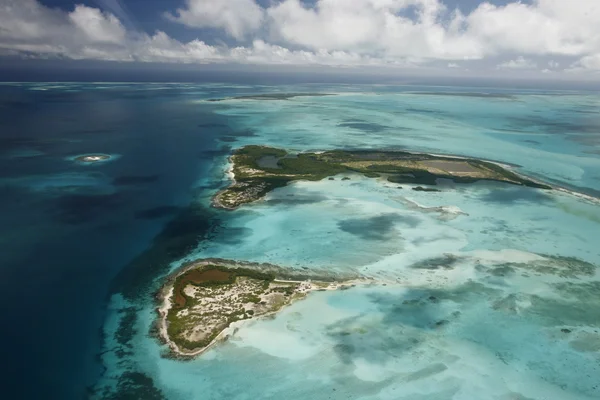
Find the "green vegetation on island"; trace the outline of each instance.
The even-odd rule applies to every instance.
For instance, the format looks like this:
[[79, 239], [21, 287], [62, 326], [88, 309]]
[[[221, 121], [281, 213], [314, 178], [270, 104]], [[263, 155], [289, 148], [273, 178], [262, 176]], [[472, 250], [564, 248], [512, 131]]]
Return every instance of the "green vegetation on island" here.
[[[250, 145], [236, 150], [231, 157], [232, 166], [235, 182], [215, 196], [213, 205], [227, 209], [234, 209], [243, 204], [255, 201], [265, 196], [269, 192], [296, 180], [319, 180], [342, 173], [359, 173], [370, 178], [385, 177], [389, 182], [398, 183], [436, 186], [438, 179], [448, 179], [458, 183], [470, 183], [482, 180], [495, 181], [544, 189], [551, 189], [551, 187], [523, 177], [497, 164], [482, 160], [397, 151], [357, 150], [353, 151], [338, 150], [292, 154], [285, 150], [264, 146]], [[437, 190], [420, 187], [415, 190], [432, 191]]]
[[193, 263], [185, 267], [183, 271], [167, 282], [161, 291], [162, 304], [158, 311], [161, 316], [160, 334], [177, 356], [193, 356], [199, 354], [218, 339], [221, 334], [234, 322], [254, 318], [275, 312], [297, 299], [303, 298], [310, 291], [322, 289], [335, 289], [339, 286], [333, 282], [324, 282], [331, 278], [324, 275], [323, 280], [311, 281], [308, 276], [300, 278], [285, 272], [282, 268], [270, 265], [253, 265], [223, 260], [211, 259]]

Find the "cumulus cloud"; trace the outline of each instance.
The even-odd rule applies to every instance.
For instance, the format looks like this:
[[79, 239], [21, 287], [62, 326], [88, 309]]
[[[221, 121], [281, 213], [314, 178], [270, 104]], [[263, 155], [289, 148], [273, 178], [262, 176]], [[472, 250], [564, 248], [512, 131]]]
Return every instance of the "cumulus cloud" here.
[[491, 52], [510, 51], [531, 54], [552, 54], [577, 55], [598, 47], [600, 43], [600, 32], [597, 28], [597, 23], [600, 19], [600, 8], [596, 7], [595, 0], [535, 0], [532, 5], [519, 2], [510, 3], [505, 6], [495, 6], [488, 3], [483, 3], [465, 19], [469, 35], [476, 37], [487, 45], [486, 48]]
[[583, 57], [571, 66], [568, 70], [570, 72], [577, 72], [589, 70], [592, 71], [600, 72], [600, 53], [594, 54]]
[[353, 52], [341, 51], [330, 51], [323, 49], [316, 51], [296, 50], [294, 51], [282, 46], [268, 44], [261, 40], [255, 40], [250, 47], [240, 47], [234, 48], [227, 52], [226, 59], [242, 63], [267, 64], [320, 65], [336, 66], [340, 67], [347, 66], [391, 66], [416, 67], [413, 63], [393, 59], [377, 58]]
[[170, 37], [162, 31], [158, 31], [152, 36], [145, 36], [133, 44], [131, 51], [136, 61], [149, 62], [173, 62], [190, 63], [194, 62], [201, 63], [218, 62], [223, 58], [218, 49], [199, 40], [194, 40], [184, 44]]
[[186, 0], [186, 4], [184, 8], [177, 9], [174, 14], [166, 13], [165, 16], [172, 21], [181, 23], [189, 27], [204, 28], [221, 28], [231, 36], [237, 39], [242, 39], [248, 34], [254, 32], [259, 29], [263, 18], [263, 9], [253, 0]]
[[119, 20], [114, 15], [103, 13], [98, 9], [88, 7], [81, 5], [77, 5], [72, 13], [68, 14], [69, 20], [86, 36], [89, 41], [93, 42], [122, 43], [125, 38], [126, 33], [125, 29]]
[[55, 38], [66, 39], [68, 30], [63, 27], [68, 23], [66, 15], [58, 11], [54, 11], [47, 8], [32, 0], [4, 0], [0, 2], [0, 36], [4, 42], [25, 44], [26, 43], [44, 42], [48, 38]]
[[72, 12], [67, 13], [45, 7], [34, 0], [0, 0], [0, 47], [6, 50], [39, 54], [53, 54], [76, 58], [84, 58], [85, 54], [105, 53], [107, 58], [114, 59], [110, 54], [125, 42], [127, 33], [124, 27], [114, 15], [102, 12], [98, 9], [80, 5], [76, 6]]
[[533, 69], [537, 68], [537, 64], [531, 60], [527, 59], [520, 55], [517, 59], [511, 60], [505, 62], [498, 65], [497, 66], [498, 69]]
[[[187, 0], [181, 8], [163, 14], [171, 21], [191, 28], [212, 28], [237, 41], [241, 46], [211, 45], [200, 38], [187, 42], [181, 42], [160, 31], [149, 34], [135, 30], [130, 23], [123, 23], [126, 16], [116, 0], [103, 0], [118, 15], [93, 7], [78, 5], [68, 12], [43, 6], [36, 0], [0, 0], [0, 51], [5, 54], [18, 54], [31, 57], [56, 57], [104, 59], [123, 61], [206, 63], [315, 64], [346, 66], [372, 65], [407, 66], [423, 65], [436, 60], [449, 68], [470, 67], [473, 60], [506, 59], [495, 69], [537, 69], [538, 63], [543, 69], [558, 70], [560, 61], [574, 71], [600, 70], [600, 9], [594, 0], [533, 0], [529, 5], [516, 0], [500, 6], [484, 2], [468, 14], [449, 8], [443, 0], [318, 0], [309, 3], [299, 0], [282, 0], [259, 4], [254, 0]], [[507, 59], [512, 54], [523, 54], [515, 59]], [[471, 65], [489, 66], [490, 62]]]
[[[285, 0], [267, 9], [269, 26], [274, 37], [281, 42], [316, 50], [321, 49], [334, 49], [346, 51], [356, 51], [372, 55], [381, 54], [399, 58], [412, 59], [434, 58], [439, 59], [455, 59], [480, 58], [483, 53], [479, 43], [461, 32], [460, 17], [455, 12], [446, 25], [441, 22], [447, 13], [446, 7], [439, 0], [355, 0], [351, 1], [331, 0], [318, 0], [312, 8], [297, 0]], [[416, 10], [416, 20], [402, 14], [410, 9]]]

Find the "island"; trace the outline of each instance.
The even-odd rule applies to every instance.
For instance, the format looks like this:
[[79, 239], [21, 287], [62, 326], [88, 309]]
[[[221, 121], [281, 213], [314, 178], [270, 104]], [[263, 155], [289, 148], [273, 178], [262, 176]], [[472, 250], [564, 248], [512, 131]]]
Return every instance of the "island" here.
[[243, 321], [272, 314], [295, 301], [303, 298], [312, 291], [349, 288], [354, 284], [349, 276], [340, 281], [325, 273], [314, 275], [294, 273], [281, 267], [269, 264], [260, 264], [219, 259], [201, 259], [190, 263], [168, 278], [158, 294], [159, 306], [157, 310], [159, 315], [157, 331], [160, 339], [168, 345], [173, 357], [184, 358], [197, 356], [219, 341], [224, 339]]
[[447, 179], [457, 183], [470, 183], [482, 180], [493, 181], [542, 189], [552, 189], [552, 187], [517, 174], [501, 164], [483, 160], [453, 156], [446, 156], [402, 151], [356, 150], [334, 150], [318, 152], [291, 153], [285, 150], [266, 146], [250, 145], [235, 150], [230, 158], [232, 183], [213, 197], [213, 206], [230, 210], [235, 209], [241, 205], [259, 200], [272, 190], [297, 180], [309, 180], [314, 181], [344, 173], [359, 173], [370, 178], [384, 178], [393, 183], [418, 184], [417, 191], [438, 191], [431, 187], [437, 185], [439, 179]]

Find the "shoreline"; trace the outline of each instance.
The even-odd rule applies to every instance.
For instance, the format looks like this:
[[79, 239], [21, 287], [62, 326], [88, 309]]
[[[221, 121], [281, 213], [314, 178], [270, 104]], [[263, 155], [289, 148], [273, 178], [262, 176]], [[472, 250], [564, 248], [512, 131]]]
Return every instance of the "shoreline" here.
[[227, 157], [228, 165], [225, 171], [225, 175], [229, 180], [229, 182], [225, 188], [218, 191], [212, 197], [211, 202], [211, 206], [215, 208], [224, 209], [230, 211], [237, 209], [234, 207], [229, 207], [224, 204], [219, 200], [222, 193], [223, 193], [230, 187], [237, 184], [235, 177], [234, 166], [233, 154]]
[[190, 359], [198, 356], [209, 350], [217, 344], [226, 340], [245, 324], [263, 318], [268, 318], [299, 301], [305, 299], [311, 292], [342, 290], [361, 284], [372, 283], [367, 279], [362, 279], [355, 277], [338, 280], [326, 280], [331, 277], [323, 276], [321, 280], [314, 279], [314, 276], [309, 276], [305, 279], [283, 277], [274, 279], [273, 283], [295, 283], [301, 285], [289, 301], [276, 310], [248, 318], [232, 322], [222, 330], [218, 334], [210, 343], [203, 347], [192, 351], [183, 350], [169, 337], [167, 316], [173, 305], [174, 285], [177, 278], [189, 271], [201, 267], [217, 263], [221, 266], [234, 269], [246, 266], [254, 266], [259, 270], [264, 267], [268, 270], [275, 268], [281, 271], [285, 269], [271, 264], [261, 264], [220, 259], [209, 258], [193, 261], [184, 265], [164, 278], [165, 282], [155, 295], [157, 303], [155, 310], [158, 315], [155, 323], [157, 340], [169, 347], [169, 355], [179, 359]]

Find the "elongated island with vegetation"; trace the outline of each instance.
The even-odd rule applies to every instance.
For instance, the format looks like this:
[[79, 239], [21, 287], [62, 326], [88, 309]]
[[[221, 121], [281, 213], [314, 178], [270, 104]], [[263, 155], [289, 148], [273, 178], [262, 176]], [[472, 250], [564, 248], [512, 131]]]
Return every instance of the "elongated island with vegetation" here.
[[[362, 174], [368, 177], [383, 177], [391, 182], [434, 186], [440, 178], [449, 179], [457, 183], [470, 183], [481, 180], [495, 181], [544, 189], [552, 189], [551, 187], [519, 175], [496, 163], [475, 159], [398, 151], [359, 150], [353, 151], [338, 150], [292, 154], [282, 149], [264, 146], [249, 145], [236, 150], [230, 158], [234, 180], [231, 185], [214, 197], [213, 203], [217, 208], [234, 209], [243, 204], [255, 201], [265, 196], [268, 192], [297, 180], [319, 180], [339, 174], [353, 172]], [[414, 190], [429, 191], [438, 191], [433, 188], [420, 186]]]
[[247, 320], [273, 313], [296, 300], [303, 298], [310, 292], [316, 290], [332, 290], [351, 286], [349, 278], [336, 282], [333, 277], [326, 275], [298, 275], [275, 265], [246, 263], [219, 259], [207, 259], [194, 261], [168, 279], [159, 294], [159, 333], [176, 357], [189, 357], [198, 355], [215, 343], [226, 337], [239, 321]]

